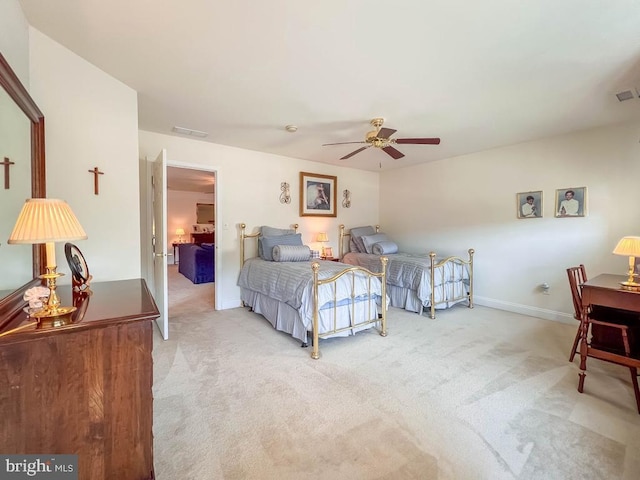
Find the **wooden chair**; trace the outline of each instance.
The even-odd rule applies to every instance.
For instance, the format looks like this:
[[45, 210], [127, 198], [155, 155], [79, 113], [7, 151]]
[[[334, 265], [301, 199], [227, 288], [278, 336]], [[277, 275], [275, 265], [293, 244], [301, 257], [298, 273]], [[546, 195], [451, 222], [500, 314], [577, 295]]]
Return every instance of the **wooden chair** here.
[[[582, 312], [581, 285], [587, 281], [585, 265], [581, 264], [579, 266], [567, 268], [567, 272], [574, 306], [574, 318], [579, 322], [581, 322]], [[573, 362], [581, 335], [581, 324], [579, 323], [576, 334], [568, 361]]]
[[[594, 349], [628, 357], [637, 357], [637, 347], [636, 338], [640, 339], [638, 334], [640, 327], [640, 319], [636, 313], [605, 307], [595, 308], [590, 311], [583, 312], [584, 308], [582, 301], [581, 286], [587, 279], [585, 267], [581, 264], [577, 267], [568, 268], [567, 272], [575, 310], [574, 317], [581, 322], [573, 344], [569, 361], [573, 361], [581, 337], [582, 329], [586, 328], [588, 347]], [[638, 411], [640, 414], [640, 389], [638, 383], [638, 373], [636, 367], [629, 367]], [[584, 376], [581, 376], [578, 391], [582, 394], [584, 383]], [[613, 363], [617, 363], [614, 356], [600, 359]], [[586, 320], [586, 325], [581, 324]]]

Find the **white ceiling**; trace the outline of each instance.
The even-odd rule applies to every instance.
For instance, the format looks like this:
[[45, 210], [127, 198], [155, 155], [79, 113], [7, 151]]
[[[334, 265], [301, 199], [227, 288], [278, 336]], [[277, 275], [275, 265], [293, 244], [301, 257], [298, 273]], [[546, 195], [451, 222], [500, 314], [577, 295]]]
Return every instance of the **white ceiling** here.
[[[139, 128], [171, 135], [173, 125], [208, 132], [207, 141], [298, 158], [370, 170], [386, 170], [613, 123], [640, 118], [640, 99], [619, 102], [614, 93], [640, 86], [640, 2], [636, 0], [486, 0], [482, 1], [462, 0], [324, 0], [316, 3], [297, 0], [248, 1], [194, 0], [172, 1], [144, 0], [19, 0], [31, 25], [139, 92]], [[393, 137], [441, 137], [441, 145], [397, 145], [406, 156], [397, 161], [373, 147], [346, 160], [338, 160], [361, 145], [321, 146], [325, 143], [362, 141], [373, 117], [385, 117], [385, 126], [399, 130]], [[284, 131], [287, 124], [298, 126], [296, 134]]]
[[198, 192], [206, 194], [214, 194], [215, 184], [215, 175], [213, 172], [187, 168], [182, 168], [167, 166], [167, 190]]

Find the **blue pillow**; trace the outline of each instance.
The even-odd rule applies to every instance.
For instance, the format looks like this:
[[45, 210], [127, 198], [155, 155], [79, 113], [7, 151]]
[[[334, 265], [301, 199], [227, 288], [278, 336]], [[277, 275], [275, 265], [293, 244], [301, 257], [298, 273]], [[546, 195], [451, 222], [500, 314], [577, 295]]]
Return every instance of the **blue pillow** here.
[[273, 261], [273, 254], [272, 256], [273, 247], [277, 245], [303, 245], [301, 237], [301, 234], [297, 233], [299, 234], [276, 236], [278, 237], [263, 237], [259, 238], [259, 244], [262, 248], [261, 258], [268, 261]]
[[362, 239], [363, 236], [373, 235], [376, 233], [373, 226], [365, 226], [363, 227], [358, 227], [350, 229], [351, 240], [350, 243], [350, 250], [362, 253], [368, 253]]
[[374, 253], [372, 248], [374, 244], [381, 242], [388, 242], [392, 240], [386, 236], [388, 235], [382, 233], [378, 233], [378, 234], [362, 236], [361, 238], [363, 242], [365, 249], [366, 253]]
[[260, 233], [258, 243], [258, 253], [259, 257], [264, 259], [262, 248], [262, 243], [260, 242], [260, 238], [265, 237], [277, 237], [292, 234], [296, 234], [295, 229], [288, 228], [286, 229], [267, 226], [261, 226], [260, 229]]

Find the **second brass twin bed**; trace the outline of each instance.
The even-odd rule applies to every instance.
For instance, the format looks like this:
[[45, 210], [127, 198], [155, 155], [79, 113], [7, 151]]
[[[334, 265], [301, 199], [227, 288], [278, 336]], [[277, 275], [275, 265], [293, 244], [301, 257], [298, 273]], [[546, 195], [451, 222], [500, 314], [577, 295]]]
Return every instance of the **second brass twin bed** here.
[[[388, 262], [386, 275], [387, 289], [391, 306], [422, 314], [428, 308], [430, 318], [435, 318], [437, 309], [445, 309], [461, 302], [467, 302], [469, 307], [473, 309], [473, 249], [468, 249], [468, 258], [453, 256], [439, 258], [435, 252], [420, 254], [399, 252], [396, 244], [386, 235], [380, 232], [379, 226], [366, 226], [353, 228], [347, 231], [344, 225], [340, 225], [339, 247], [341, 261], [348, 264], [356, 265], [376, 271], [381, 255], [387, 256]], [[348, 250], [345, 254], [345, 245]]]

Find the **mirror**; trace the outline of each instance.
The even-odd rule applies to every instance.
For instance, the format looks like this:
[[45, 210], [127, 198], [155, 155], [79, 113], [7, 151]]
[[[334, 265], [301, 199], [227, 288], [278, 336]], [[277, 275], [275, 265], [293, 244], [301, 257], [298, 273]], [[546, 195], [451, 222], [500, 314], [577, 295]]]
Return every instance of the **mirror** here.
[[197, 224], [214, 224], [215, 219], [214, 216], [214, 204], [196, 203], [196, 210]]
[[[3, 111], [0, 115], [0, 141], [0, 145], [3, 150], [7, 148], [10, 153], [0, 152], [0, 162], [16, 154], [16, 158], [10, 158], [15, 164], [0, 168], [0, 186], [7, 199], [17, 203], [17, 209], [11, 208], [14, 218], [8, 220], [11, 229], [26, 198], [44, 198], [46, 194], [44, 138], [44, 116], [1, 53], [0, 54], [0, 84], [4, 91], [0, 91], [0, 107]], [[15, 276], [15, 284], [3, 286], [0, 290], [10, 295], [0, 295], [0, 314], [5, 311], [5, 303], [17, 296], [11, 290], [20, 289], [26, 278], [34, 278], [43, 273], [45, 262], [45, 245], [33, 245], [30, 261], [27, 256], [24, 266], [12, 266], [9, 271], [24, 268], [24, 277]], [[10, 188], [4, 190], [4, 177], [7, 169], [9, 170]], [[21, 176], [30, 179], [30, 189], [28, 180], [24, 186], [18, 185]], [[1, 248], [5, 249], [10, 229], [5, 238], [0, 238]], [[22, 170], [13, 168], [20, 162], [22, 156]], [[25, 167], [24, 163], [30, 163], [30, 168]], [[4, 140], [8, 138], [15, 139], [10, 142]], [[9, 246], [13, 249], [20, 246]]]

